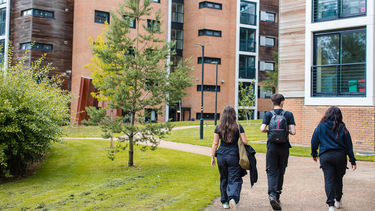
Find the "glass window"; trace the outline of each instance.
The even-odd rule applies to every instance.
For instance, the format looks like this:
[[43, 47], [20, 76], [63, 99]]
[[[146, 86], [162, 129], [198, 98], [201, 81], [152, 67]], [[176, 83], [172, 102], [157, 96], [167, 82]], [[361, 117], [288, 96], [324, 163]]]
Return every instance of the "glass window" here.
[[356, 16], [361, 15], [365, 15], [366, 13], [366, 1], [364, 0], [342, 0], [342, 9], [341, 16], [344, 17]]
[[276, 22], [275, 18], [276, 14], [274, 13], [267, 12], [263, 11], [261, 11], [261, 21], [274, 22]]
[[366, 80], [366, 32], [364, 28], [358, 29], [316, 34], [314, 36], [314, 64], [312, 68], [312, 95], [315, 96], [365, 96], [366, 92], [365, 88]]
[[123, 17], [124, 19], [128, 18], [129, 22], [129, 27], [135, 29], [136, 27], [136, 19], [134, 18], [127, 17], [125, 14]]
[[148, 122], [157, 122], [157, 111], [153, 109], [145, 109], [145, 110], [144, 113], [145, 111], [144, 117], [145, 115], [145, 121]]
[[263, 36], [260, 36], [260, 45], [263, 46], [270, 47], [274, 47], [275, 45], [275, 38]]
[[171, 39], [172, 41], [176, 41], [176, 46], [175, 44], [176, 49], [182, 50], [183, 48], [183, 31], [181, 30], [176, 29], [172, 29], [171, 32]]
[[106, 21], [109, 25], [110, 21], [110, 14], [108, 12], [100, 11], [95, 10], [95, 22], [98, 23], [103, 23], [103, 25]]
[[[204, 58], [204, 63], [208, 63], [211, 64], [216, 63], [221, 64], [221, 58], [205, 57]], [[198, 57], [198, 64], [201, 64], [202, 62], [202, 57]]]
[[201, 29], [200, 31], [199, 29], [198, 35], [201, 36], [210, 36], [221, 37], [221, 31], [212, 30], [206, 29]]
[[172, 5], [172, 22], [183, 23], [184, 23], [184, 5], [183, 3], [179, 3], [173, 2]]
[[150, 31], [156, 32], [160, 31], [160, 21], [153, 20], [149, 19], [147, 19], [147, 29]]
[[260, 61], [259, 64], [259, 70], [264, 71], [274, 71], [274, 62], [272, 62]]
[[31, 50], [29, 49], [35, 50], [48, 51], [52, 51], [53, 49], [53, 45], [51, 44], [42, 43], [34, 42], [35, 43], [31, 42], [26, 42], [28, 43], [21, 43], [20, 45], [20, 49], [23, 50]]
[[255, 79], [255, 58], [254, 56], [240, 55], [239, 58], [239, 78], [244, 79]]
[[21, 15], [25, 17], [26, 16], [32, 16], [46, 18], [54, 18], [54, 13], [53, 11], [49, 11], [37, 9], [29, 9], [27, 10], [23, 10], [21, 13]]
[[4, 4], [7, 3], [7, 0], [0, 0], [0, 4]]
[[5, 35], [6, 23], [6, 8], [2, 8], [1, 10], [0, 8], [0, 35], [3, 35], [1, 36]]
[[[215, 92], [215, 90], [216, 86], [214, 85], [203, 85], [203, 91], [206, 91]], [[201, 91], [201, 85], [197, 85], [197, 91]], [[217, 91], [220, 92], [220, 85], [217, 86]]]
[[256, 43], [255, 38], [256, 34], [256, 30], [254, 29], [242, 28], [241, 26], [240, 31], [240, 51], [255, 52]]
[[252, 3], [247, 1], [244, 1], [242, 0], [240, 4], [240, 22], [241, 24], [256, 25], [256, 3]]
[[160, 3], [160, 0], [153, 0], [154, 3]]
[[4, 62], [4, 58], [5, 48], [6, 47], [5, 44], [5, 39], [1, 39], [0, 42], [0, 63], [2, 64]]
[[209, 1], [204, 1], [199, 3], [199, 8], [208, 8], [217, 9], [221, 10], [222, 8], [222, 4], [218, 3], [208, 2]]
[[314, 20], [315, 21], [323, 21], [332, 20], [336, 19], [341, 18], [366, 15], [366, 0], [314, 0], [313, 8]]

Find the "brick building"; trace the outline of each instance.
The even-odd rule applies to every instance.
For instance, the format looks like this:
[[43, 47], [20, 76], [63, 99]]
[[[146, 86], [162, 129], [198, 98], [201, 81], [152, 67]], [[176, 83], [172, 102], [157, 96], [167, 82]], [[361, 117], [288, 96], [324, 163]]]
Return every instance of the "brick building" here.
[[375, 6], [374, 1], [358, 0], [345, 1], [341, 0], [315, 0], [311, 1], [299, 0], [294, 1], [280, 0], [279, 49], [279, 92], [287, 97], [285, 108], [293, 112], [295, 116], [297, 127], [297, 135], [290, 140], [295, 143], [309, 144], [313, 131], [329, 106], [336, 105], [343, 111], [344, 121], [352, 136], [354, 147], [359, 150], [367, 150], [374, 151], [373, 143], [375, 134], [374, 127], [374, 116], [375, 112], [374, 89], [374, 17]]
[[[268, 98], [271, 94], [258, 89], [258, 75], [264, 79], [264, 74], [257, 71], [270, 71], [274, 70], [273, 52], [277, 51], [277, 38], [278, 34], [277, 27], [278, 5], [277, 1], [264, 0], [217, 0], [213, 1], [155, 0], [152, 5], [155, 10], [161, 9], [163, 39], [168, 41], [172, 40], [176, 41], [176, 47], [177, 55], [171, 58], [171, 62], [175, 64], [182, 59], [192, 57], [195, 68], [193, 72], [195, 85], [185, 91], [189, 94], [176, 105], [166, 105], [164, 115], [155, 117], [159, 121], [164, 121], [170, 118], [175, 121], [180, 119], [185, 120], [199, 119], [201, 107], [200, 103], [202, 70], [202, 48], [196, 44], [204, 45], [204, 110], [203, 119], [214, 119], [216, 71], [216, 62], [218, 62], [218, 113], [220, 113], [225, 105], [238, 105], [238, 90], [239, 82], [249, 85], [252, 81], [255, 85], [255, 94]], [[83, 66], [89, 63], [92, 56], [89, 47], [88, 37], [95, 37], [102, 32], [106, 20], [110, 23], [109, 11], [114, 10], [122, 0], [106, 2], [95, 0], [82, 0], [75, 2], [75, 12], [74, 27], [72, 93], [74, 100], [72, 104], [72, 114], [82, 114], [84, 108], [94, 102], [89, 94], [90, 86], [90, 72]], [[257, 118], [258, 110], [263, 111], [268, 110], [270, 105], [269, 101], [261, 101], [251, 108], [254, 112], [254, 118]], [[85, 115], [79, 115], [78, 120], [82, 119]]]

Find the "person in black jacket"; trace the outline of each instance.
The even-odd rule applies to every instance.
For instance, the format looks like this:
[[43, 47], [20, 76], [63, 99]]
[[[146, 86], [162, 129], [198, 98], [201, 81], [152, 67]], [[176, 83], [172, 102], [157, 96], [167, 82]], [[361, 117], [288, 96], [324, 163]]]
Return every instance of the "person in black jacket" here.
[[333, 106], [328, 109], [315, 130], [311, 142], [311, 155], [316, 163], [318, 158], [317, 150], [319, 147], [319, 152], [320, 164], [324, 174], [325, 190], [327, 197], [326, 203], [329, 205], [329, 211], [334, 211], [335, 209], [340, 207], [340, 202], [342, 197], [343, 181], [343, 177], [346, 171], [347, 161], [346, 157], [348, 154], [353, 171], [356, 169], [356, 160], [354, 156], [352, 142], [350, 134], [342, 120], [342, 115], [341, 110], [337, 107]]
[[[220, 125], [217, 126], [214, 133], [214, 138], [212, 146], [211, 155], [211, 165], [215, 168], [215, 155], [217, 156], [217, 160], [220, 177], [220, 181], [221, 201], [224, 208], [231, 208], [231, 210], [236, 210], [236, 205], [240, 199], [240, 194], [243, 182], [242, 177], [242, 169], [239, 163], [239, 157], [238, 140], [241, 134], [242, 141], [246, 146], [247, 140], [242, 126], [236, 123], [236, 114], [235, 109], [231, 106], [225, 106], [220, 119]], [[219, 149], [217, 149], [219, 142], [219, 138], [221, 141]]]

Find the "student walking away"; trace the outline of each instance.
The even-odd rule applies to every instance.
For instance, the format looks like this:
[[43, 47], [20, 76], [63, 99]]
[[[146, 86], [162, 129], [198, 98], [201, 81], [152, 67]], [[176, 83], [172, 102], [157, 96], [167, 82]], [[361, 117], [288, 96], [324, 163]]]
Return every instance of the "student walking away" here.
[[333, 106], [328, 109], [313, 134], [311, 142], [311, 155], [316, 163], [318, 156], [317, 151], [319, 147], [320, 166], [322, 169], [324, 174], [325, 188], [327, 199], [326, 203], [329, 205], [329, 211], [333, 211], [337, 208], [340, 208], [341, 199], [343, 194], [342, 192], [343, 188], [343, 177], [346, 171], [347, 161], [346, 156], [349, 156], [349, 160], [351, 164], [353, 171], [356, 169], [356, 160], [354, 156], [352, 142], [350, 134], [342, 120], [342, 115], [341, 110], [337, 107]]
[[285, 100], [284, 96], [280, 94], [274, 94], [271, 98], [274, 108], [273, 110], [266, 113], [262, 124], [260, 128], [261, 132], [267, 133], [267, 135], [266, 171], [267, 172], [268, 188], [269, 200], [271, 205], [274, 210], [281, 210], [280, 195], [282, 191], [284, 176], [288, 161], [289, 153], [289, 148], [291, 148], [289, 141], [289, 134], [295, 135], [295, 122], [293, 114], [291, 112], [283, 110], [283, 107]]
[[[220, 182], [221, 200], [223, 207], [227, 209], [236, 210], [236, 205], [240, 199], [240, 194], [243, 182], [241, 173], [242, 169], [239, 164], [239, 158], [238, 141], [241, 134], [242, 141], [246, 146], [247, 140], [242, 126], [236, 123], [236, 114], [235, 109], [231, 106], [225, 106], [220, 119], [220, 125], [217, 126], [214, 133], [214, 138], [212, 146], [211, 155], [211, 164], [214, 168], [215, 164], [215, 154], [217, 157], [217, 162], [220, 175]], [[220, 141], [220, 146], [218, 149], [219, 139]]]

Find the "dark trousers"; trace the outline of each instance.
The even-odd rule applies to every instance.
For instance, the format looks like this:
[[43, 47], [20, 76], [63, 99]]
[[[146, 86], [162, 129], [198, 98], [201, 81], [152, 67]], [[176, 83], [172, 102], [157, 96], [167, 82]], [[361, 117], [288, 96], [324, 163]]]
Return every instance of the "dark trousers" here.
[[234, 199], [236, 203], [238, 203], [240, 198], [240, 194], [243, 181], [242, 182], [241, 172], [241, 168], [239, 164], [239, 156], [237, 155], [225, 154], [219, 154], [218, 153], [217, 158], [218, 167], [220, 175], [220, 180], [221, 202], [224, 203], [230, 201], [228, 200]]
[[268, 194], [281, 194], [281, 192], [283, 184], [284, 177], [286, 166], [287, 168], [289, 153], [289, 146], [284, 145], [280, 146], [275, 145], [273, 146], [272, 146], [267, 149], [266, 158], [266, 168], [268, 183]]
[[320, 163], [324, 174], [325, 188], [327, 199], [326, 203], [330, 206], [334, 206], [334, 199], [340, 202], [342, 197], [343, 181], [343, 176], [345, 175], [347, 163], [346, 155], [344, 152], [335, 150], [336, 151], [328, 151], [320, 156]]

